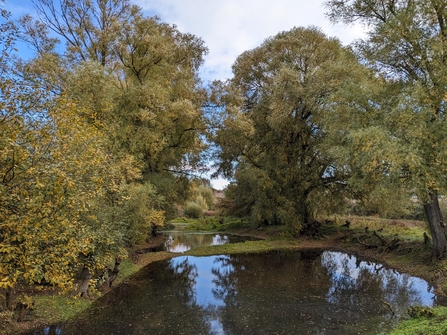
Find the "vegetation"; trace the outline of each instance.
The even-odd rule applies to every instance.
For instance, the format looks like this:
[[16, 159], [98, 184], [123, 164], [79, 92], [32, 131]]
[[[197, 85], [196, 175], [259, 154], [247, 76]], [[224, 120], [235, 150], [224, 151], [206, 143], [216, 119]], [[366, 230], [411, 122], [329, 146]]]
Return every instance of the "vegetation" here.
[[203, 209], [200, 204], [199, 204], [196, 202], [189, 202], [186, 206], [184, 210], [185, 215], [192, 218], [198, 218], [202, 216], [203, 216]]
[[[395, 185], [416, 194], [423, 204], [433, 240], [433, 257], [441, 257], [446, 251], [447, 243], [445, 226], [438, 202], [438, 195], [446, 192], [446, 183], [443, 172], [446, 167], [444, 143], [446, 136], [445, 118], [446, 60], [447, 45], [446, 41], [447, 31], [445, 24], [447, 11], [444, 1], [431, 1], [425, 0], [407, 1], [329, 0], [327, 4], [329, 18], [336, 23], [340, 21], [348, 23], [358, 20], [370, 26], [368, 37], [355, 45], [357, 56], [374, 71], [376, 79], [374, 85], [380, 94], [374, 94], [374, 89], [355, 89], [343, 98], [338, 115], [346, 115], [345, 143], [346, 150], [337, 152], [343, 156], [342, 162], [347, 162], [354, 168], [355, 185], [372, 184], [369, 188], [387, 188], [384, 184]], [[361, 124], [356, 122], [355, 116], [361, 117]]]
[[437, 307], [432, 309], [422, 308], [413, 308], [409, 311], [411, 316], [411, 319], [402, 322], [388, 335], [420, 334], [433, 335], [438, 335], [445, 334], [445, 330], [447, 329], [447, 309], [444, 307]]
[[349, 79], [358, 65], [356, 60], [348, 50], [343, 48], [337, 40], [326, 37], [317, 27], [305, 28], [296, 28], [267, 39], [261, 46], [240, 55], [233, 66], [234, 78], [227, 83], [215, 83], [216, 102], [223, 110], [219, 118], [214, 139], [221, 149], [217, 154], [218, 173], [235, 178], [235, 183], [229, 187], [241, 214], [250, 215], [258, 224], [287, 225], [297, 233], [306, 229], [314, 220], [317, 212], [341, 207], [342, 192], [346, 176], [343, 169], [334, 165], [333, 157], [324, 150], [326, 133], [321, 126], [326, 114], [331, 113], [331, 106], [326, 99], [339, 89], [339, 83]]
[[[176, 26], [146, 15], [128, 0], [34, 0], [37, 16], [27, 15], [14, 22], [0, 4], [0, 313], [11, 316], [18, 305], [30, 309], [34, 302], [27, 293], [37, 287], [56, 288], [60, 297], [38, 295], [39, 317], [61, 321], [89, 305], [85, 300], [67, 298], [96, 296], [100, 288], [135, 272], [146, 262], [173, 257], [169, 254], [145, 255], [135, 264], [125, 259], [139, 245], [147, 244], [167, 221], [181, 214], [187, 217], [172, 223], [193, 230], [236, 230], [275, 238], [267, 240], [193, 250], [187, 254], [233, 253], [315, 245], [315, 240], [296, 240], [301, 235], [324, 238], [343, 248], [376, 254], [395, 266], [415, 266], [441, 278], [447, 273], [444, 256], [447, 250], [447, 228], [444, 222], [447, 186], [446, 170], [447, 8], [443, 0], [423, 0], [327, 0], [328, 16], [332, 21], [349, 23], [359, 20], [370, 28], [366, 39], [344, 48], [338, 40], [324, 35], [318, 27], [294, 28], [266, 39], [261, 45], [240, 55], [233, 66], [234, 78], [204, 87], [197, 73], [208, 50], [199, 37], [179, 31]], [[212, 142], [216, 174], [233, 179], [223, 198], [217, 199], [208, 182], [194, 176], [209, 162], [203, 156]], [[444, 324], [445, 309], [439, 308], [432, 311], [418, 310], [397, 331], [430, 333], [433, 321]], [[35, 50], [31, 59], [21, 59], [12, 55], [18, 37]], [[429, 229], [420, 223], [400, 226], [396, 218], [425, 218]], [[446, 294], [447, 285], [440, 280], [439, 291]], [[353, 215], [358, 213], [377, 216], [366, 218]], [[63, 313], [49, 315], [56, 308]]]
[[[206, 50], [200, 38], [179, 32], [174, 26], [143, 16], [141, 9], [127, 1], [98, 0], [90, 1], [60, 1], [59, 9], [54, 1], [35, 1], [38, 17], [23, 16], [18, 22], [11, 22], [6, 12], [2, 10], [0, 74], [0, 269], [1, 309], [15, 309], [15, 289], [24, 285], [45, 284], [79, 296], [89, 296], [103, 280], [113, 281], [119, 265], [131, 247], [148, 239], [188, 198], [192, 187], [185, 166], [195, 170], [200, 164], [199, 154], [204, 147], [201, 136], [205, 129], [200, 108], [205, 98], [197, 73]], [[10, 54], [18, 34], [35, 49], [34, 57], [26, 60], [14, 58]], [[49, 35], [49, 30], [57, 34], [61, 41]]]

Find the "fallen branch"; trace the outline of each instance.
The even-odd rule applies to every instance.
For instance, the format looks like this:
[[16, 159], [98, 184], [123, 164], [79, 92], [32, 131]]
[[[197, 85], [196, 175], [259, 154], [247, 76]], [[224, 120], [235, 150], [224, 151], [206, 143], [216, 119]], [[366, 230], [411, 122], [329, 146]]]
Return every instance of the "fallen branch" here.
[[370, 248], [377, 248], [377, 246], [375, 245], [371, 245], [361, 241], [358, 237], [356, 238], [359, 243], [364, 246]]
[[385, 240], [380, 236], [378, 235], [376, 231], [374, 231], [373, 234], [373, 236], [377, 237], [381, 242], [384, 247], [386, 244], [387, 244]]
[[390, 310], [393, 316], [395, 315], [395, 313], [390, 303], [387, 302], [383, 300], [381, 300]]

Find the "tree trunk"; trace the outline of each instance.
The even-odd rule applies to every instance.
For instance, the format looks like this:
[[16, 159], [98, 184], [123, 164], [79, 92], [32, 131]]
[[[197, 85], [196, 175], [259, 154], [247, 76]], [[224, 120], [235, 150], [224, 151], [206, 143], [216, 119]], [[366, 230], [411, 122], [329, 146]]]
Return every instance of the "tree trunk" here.
[[429, 195], [430, 201], [424, 204], [424, 208], [431, 234], [433, 243], [433, 247], [432, 256], [438, 258], [442, 257], [446, 251], [447, 245], [447, 240], [446, 235], [447, 232], [440, 209], [438, 200], [438, 196], [436, 191], [430, 191]]
[[8, 310], [12, 311], [14, 309], [15, 297], [15, 287], [10, 287], [12, 288], [0, 289], [1, 304], [0, 305], [0, 311]]
[[119, 272], [119, 266], [121, 262], [121, 258], [117, 257], [115, 259], [115, 264], [113, 269], [108, 269], [108, 286], [111, 288], [113, 284], [113, 281], [116, 279]]
[[92, 276], [88, 268], [84, 266], [80, 271], [76, 279], [74, 295], [76, 296], [85, 297], [89, 295], [89, 283]]
[[156, 224], [152, 223], [151, 224], [151, 235], [152, 237], [156, 237], [157, 235], [157, 228]]

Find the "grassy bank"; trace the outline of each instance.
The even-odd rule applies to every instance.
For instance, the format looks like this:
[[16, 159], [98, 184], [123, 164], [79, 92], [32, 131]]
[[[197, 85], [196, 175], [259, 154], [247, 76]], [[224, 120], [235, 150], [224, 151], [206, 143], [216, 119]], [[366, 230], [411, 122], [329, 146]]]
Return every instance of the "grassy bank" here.
[[[204, 256], [208, 255], [259, 252], [284, 249], [291, 250], [314, 248], [334, 248], [347, 251], [363, 257], [384, 263], [403, 272], [424, 278], [434, 286], [438, 295], [445, 296], [447, 291], [447, 260], [431, 262], [431, 245], [424, 242], [423, 233], [427, 231], [423, 222], [416, 221], [386, 220], [374, 218], [354, 217], [348, 218], [351, 224], [349, 228], [343, 226], [346, 218], [336, 217], [328, 219], [319, 229], [320, 234], [312, 237], [294, 238], [285, 227], [262, 227], [252, 226], [249, 221], [231, 218], [209, 217], [195, 220], [180, 219], [173, 223], [172, 229], [181, 229], [197, 231], [229, 232], [234, 234], [258, 237], [261, 240], [230, 244], [195, 248], [183, 253], [183, 255]], [[89, 299], [76, 299], [66, 296], [50, 294], [38, 294], [34, 296], [35, 306], [29, 321], [20, 323], [3, 322], [3, 334], [16, 334], [20, 331], [25, 331], [37, 325], [58, 323], [72, 318], [89, 307], [95, 298], [108, 292], [109, 288], [104, 288]], [[447, 329], [447, 308], [436, 308], [426, 313], [414, 313], [412, 318], [401, 323], [393, 334], [445, 334]], [[176, 254], [165, 252], [150, 253], [143, 251], [152, 245], [143, 245], [133, 250], [130, 258], [122, 262], [119, 275], [114, 284], [118, 285], [147, 264], [176, 256]], [[392, 241], [398, 239], [397, 247]], [[152, 243], [162, 243], [161, 239]]]
[[426, 335], [445, 335], [447, 332], [447, 307], [436, 307], [434, 308], [415, 308], [410, 310], [411, 318], [400, 322], [397, 326], [389, 335], [409, 335], [413, 334], [417, 335], [421, 334]]

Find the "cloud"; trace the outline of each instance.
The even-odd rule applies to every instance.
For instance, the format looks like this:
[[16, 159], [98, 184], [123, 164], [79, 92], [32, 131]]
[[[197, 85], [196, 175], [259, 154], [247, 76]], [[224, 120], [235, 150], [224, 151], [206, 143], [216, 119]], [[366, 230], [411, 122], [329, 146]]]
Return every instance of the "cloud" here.
[[[217, 79], [223, 80], [232, 77], [231, 68], [238, 55], [260, 45], [265, 39], [282, 31], [286, 31], [299, 26], [318, 26], [329, 36], [338, 37], [343, 44], [347, 45], [355, 39], [360, 38], [364, 35], [364, 30], [359, 26], [332, 25], [325, 16], [324, 0], [215, 0], [136, 0], [135, 3], [142, 7], [148, 15], [157, 15], [165, 22], [176, 25], [180, 31], [194, 34], [203, 39], [209, 49], [209, 53], [205, 58], [205, 63], [201, 71], [201, 76], [204, 82]], [[213, 186], [218, 189], [224, 188], [229, 182], [224, 179], [212, 180]]]
[[238, 55], [261, 44], [267, 38], [275, 35], [281, 31], [285, 31], [297, 26], [318, 26], [329, 36], [337, 36], [345, 45], [363, 36], [363, 28], [355, 26], [332, 25], [325, 16], [324, 0], [306, 0], [201, 0], [139, 0], [135, 2], [151, 15], [157, 14], [164, 22], [176, 24], [180, 31], [192, 33], [204, 40], [210, 51], [205, 60], [205, 64], [201, 72], [202, 76], [205, 81], [216, 79], [223, 79], [231, 77], [231, 66]]

